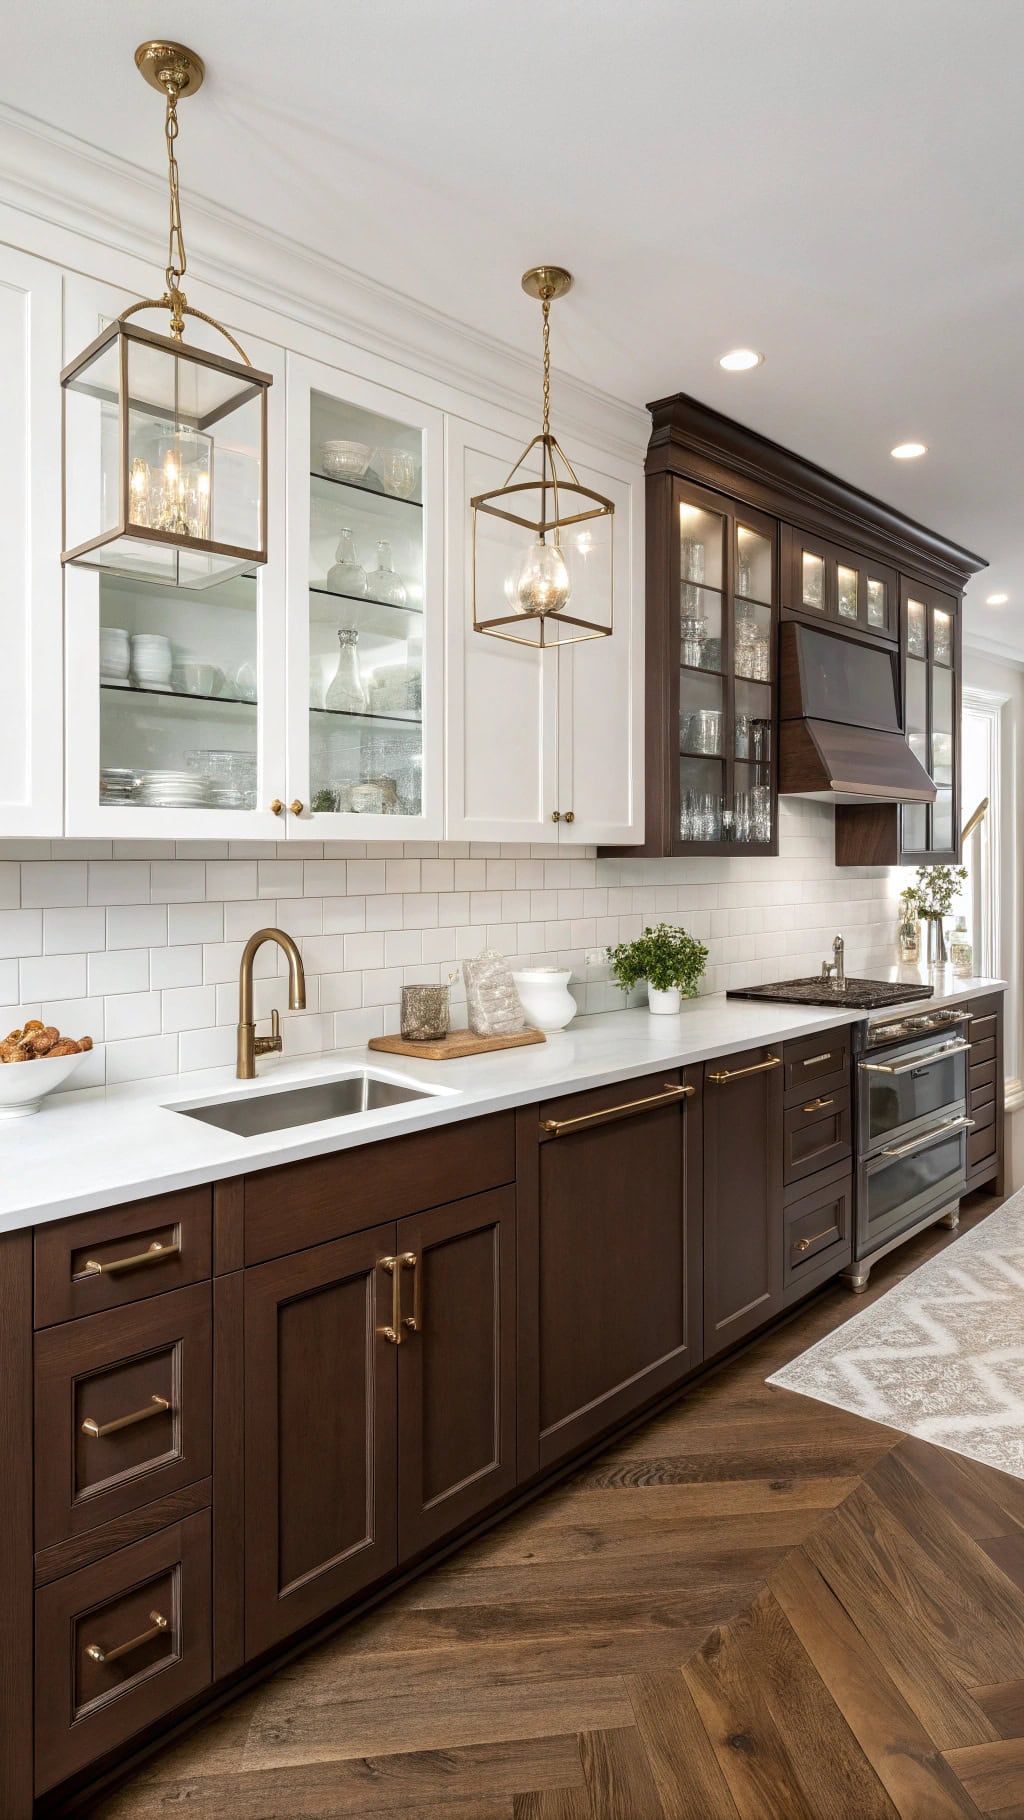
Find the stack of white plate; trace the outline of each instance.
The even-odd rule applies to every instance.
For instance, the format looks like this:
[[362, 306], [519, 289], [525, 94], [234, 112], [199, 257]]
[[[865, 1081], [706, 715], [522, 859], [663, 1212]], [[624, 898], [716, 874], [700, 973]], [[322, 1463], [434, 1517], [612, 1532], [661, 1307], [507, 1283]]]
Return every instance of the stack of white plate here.
[[171, 679], [173, 664], [173, 653], [170, 639], [162, 635], [138, 633], [131, 637], [131, 667], [132, 679], [137, 686], [156, 692], [172, 692]]
[[141, 774], [135, 800], [144, 806], [165, 807], [207, 807], [211, 805], [212, 790], [209, 778], [190, 771], [146, 771]]
[[100, 774], [100, 802], [108, 805], [130, 803], [136, 800], [135, 795], [137, 775], [133, 770], [122, 768], [104, 768]]

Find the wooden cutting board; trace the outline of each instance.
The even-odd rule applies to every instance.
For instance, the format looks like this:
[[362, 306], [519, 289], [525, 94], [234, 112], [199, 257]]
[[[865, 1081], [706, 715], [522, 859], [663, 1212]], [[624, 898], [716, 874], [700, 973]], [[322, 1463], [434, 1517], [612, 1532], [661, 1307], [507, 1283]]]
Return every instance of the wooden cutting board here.
[[540, 1030], [529, 1028], [514, 1035], [480, 1036], [468, 1030], [457, 1030], [438, 1040], [408, 1040], [398, 1036], [386, 1036], [370, 1038], [367, 1046], [373, 1050], [425, 1060], [440, 1061], [459, 1059], [478, 1054], [546, 1042], [545, 1034]]

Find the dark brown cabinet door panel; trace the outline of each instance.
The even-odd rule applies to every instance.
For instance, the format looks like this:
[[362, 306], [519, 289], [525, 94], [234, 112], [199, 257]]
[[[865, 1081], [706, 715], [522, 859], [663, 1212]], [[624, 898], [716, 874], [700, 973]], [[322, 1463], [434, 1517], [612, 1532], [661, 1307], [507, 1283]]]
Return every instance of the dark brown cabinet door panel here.
[[507, 1187], [407, 1218], [398, 1225], [397, 1252], [402, 1263], [402, 1342], [398, 1354], [399, 1398], [399, 1559], [407, 1560], [494, 1503], [515, 1485], [515, 1191]]
[[782, 1182], [783, 1070], [780, 1050], [755, 1049], [704, 1064], [704, 1358], [714, 1357], [768, 1320], [782, 1306]]
[[43, 1549], [97, 1526], [211, 1474], [211, 1290], [206, 1283], [36, 1333], [35, 1347], [35, 1422], [36, 1548]]
[[[700, 1122], [699, 1071], [667, 1071], [541, 1106], [539, 1124], [535, 1108], [523, 1111], [519, 1217], [520, 1297], [520, 1477], [558, 1461], [685, 1377], [700, 1363]], [[560, 1135], [545, 1133], [542, 1126], [552, 1118], [564, 1124]], [[692, 1089], [692, 1097], [680, 1097], [681, 1083]]]
[[392, 1319], [392, 1277], [382, 1267], [382, 1258], [395, 1256], [395, 1226], [388, 1225], [249, 1269], [245, 1284], [246, 1657], [251, 1657], [357, 1593], [396, 1565], [396, 1347], [384, 1334]]
[[113, 1749], [199, 1693], [211, 1681], [210, 1564], [210, 1516], [206, 1510], [40, 1589], [36, 1595], [36, 1787], [39, 1794]]
[[833, 1170], [807, 1185], [808, 1193], [786, 1205], [785, 1213], [784, 1276], [784, 1301], [788, 1303], [798, 1299], [849, 1263], [852, 1255], [853, 1211], [853, 1184], [851, 1174]]
[[851, 1114], [849, 1084], [838, 1092], [813, 1095], [809, 1100], [784, 1110], [784, 1180], [787, 1186], [848, 1159], [851, 1154]]

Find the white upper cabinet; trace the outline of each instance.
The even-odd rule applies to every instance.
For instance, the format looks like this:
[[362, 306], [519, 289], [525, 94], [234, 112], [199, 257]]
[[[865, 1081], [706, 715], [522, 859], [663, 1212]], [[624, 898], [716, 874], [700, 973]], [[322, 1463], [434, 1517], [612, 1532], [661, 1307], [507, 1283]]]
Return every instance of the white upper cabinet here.
[[[66, 830], [69, 835], [129, 838], [284, 838], [287, 796], [284, 711], [285, 629], [285, 362], [280, 350], [242, 334], [249, 359], [275, 376], [269, 395], [269, 561], [265, 566], [199, 591], [68, 567], [65, 572], [67, 766], [66, 771]], [[110, 287], [68, 277], [65, 309], [65, 359], [71, 358], [133, 299]], [[84, 446], [67, 447], [68, 463], [95, 462], [99, 423], [78, 423]], [[195, 333], [214, 347], [221, 338], [203, 326]], [[151, 327], [164, 327], [154, 311]]]
[[59, 376], [61, 364], [61, 273], [58, 267], [7, 247], [0, 247], [0, 510], [2, 661], [0, 665], [0, 836], [55, 836], [62, 831], [62, 616], [59, 554], [61, 533], [61, 442]]
[[289, 801], [303, 804], [298, 816], [288, 809], [288, 833], [345, 839], [437, 839], [443, 834], [443, 541], [444, 445], [442, 412], [407, 394], [328, 365], [288, 355], [288, 584], [287, 660]]
[[[642, 841], [642, 464], [568, 439], [581, 481], [614, 500], [615, 620], [613, 637], [543, 652], [473, 632], [471, 497], [502, 484], [530, 434], [528, 419], [425, 372], [261, 309], [238, 307], [262, 332], [256, 337], [215, 291], [196, 297], [238, 337], [253, 365], [268, 372], [267, 564], [198, 590], [67, 566], [62, 577], [60, 372], [139, 294], [27, 254], [0, 248], [0, 406], [5, 430], [0, 476], [0, 530], [4, 555], [3, 663], [0, 667], [0, 835], [212, 840], [438, 840], [621, 845]], [[106, 407], [98, 396], [69, 418], [65, 458], [78, 490], [100, 487]], [[189, 319], [188, 340], [220, 350], [216, 329]], [[81, 268], [107, 266], [108, 255], [82, 240]], [[156, 311], [145, 323], [164, 331]]]

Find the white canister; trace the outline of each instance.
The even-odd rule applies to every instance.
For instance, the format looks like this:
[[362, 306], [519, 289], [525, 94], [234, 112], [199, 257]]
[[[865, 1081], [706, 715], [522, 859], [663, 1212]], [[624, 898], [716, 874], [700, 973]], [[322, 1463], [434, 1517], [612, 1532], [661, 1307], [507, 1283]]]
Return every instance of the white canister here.
[[536, 967], [513, 972], [512, 976], [526, 1015], [531, 1025], [544, 1031], [551, 1032], [563, 1029], [576, 1014], [577, 1005], [568, 988], [572, 970], [544, 967]]
[[648, 983], [648, 1006], [651, 1014], [678, 1014], [681, 1007], [681, 992], [679, 987], [675, 986], [664, 989], [658, 989]]

